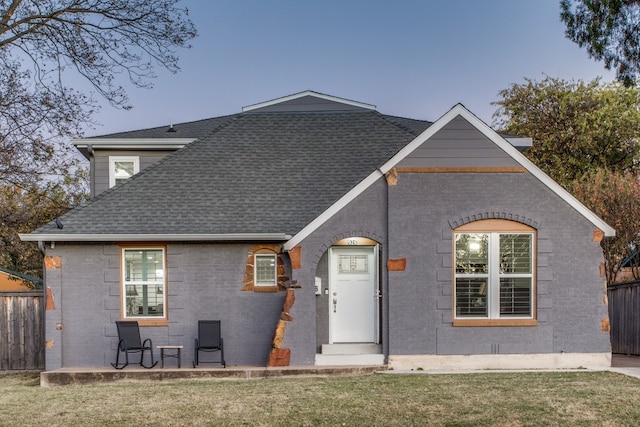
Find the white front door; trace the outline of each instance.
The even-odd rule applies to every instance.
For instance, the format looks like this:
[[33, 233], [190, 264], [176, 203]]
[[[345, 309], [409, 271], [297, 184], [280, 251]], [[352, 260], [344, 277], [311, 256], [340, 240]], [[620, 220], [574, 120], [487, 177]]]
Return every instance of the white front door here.
[[329, 298], [330, 318], [330, 343], [373, 343], [377, 341], [378, 318], [377, 280], [377, 248], [369, 246], [361, 246], [357, 247], [331, 247], [330, 252], [330, 293]]

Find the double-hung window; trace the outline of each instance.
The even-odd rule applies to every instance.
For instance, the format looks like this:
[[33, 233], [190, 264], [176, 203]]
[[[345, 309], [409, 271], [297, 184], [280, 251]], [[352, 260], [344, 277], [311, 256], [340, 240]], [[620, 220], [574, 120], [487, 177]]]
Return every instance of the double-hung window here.
[[155, 320], [166, 319], [166, 297], [167, 293], [166, 282], [165, 248], [145, 247], [139, 248], [122, 248], [122, 290], [123, 318], [136, 320], [140, 319]]
[[134, 175], [139, 172], [139, 156], [109, 156], [109, 187], [113, 187], [125, 181]]
[[454, 324], [484, 324], [535, 324], [535, 231], [527, 226], [509, 221], [495, 220], [485, 220], [463, 226], [454, 231]]

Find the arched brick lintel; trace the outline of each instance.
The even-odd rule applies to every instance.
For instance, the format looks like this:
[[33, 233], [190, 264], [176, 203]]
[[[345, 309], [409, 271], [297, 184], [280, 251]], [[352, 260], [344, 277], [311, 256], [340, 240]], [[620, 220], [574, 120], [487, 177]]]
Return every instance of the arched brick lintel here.
[[335, 243], [339, 241], [347, 238], [354, 237], [366, 238], [374, 241], [380, 245], [382, 245], [383, 237], [375, 233], [370, 232], [366, 232], [362, 230], [358, 230], [356, 231], [348, 231], [336, 234], [326, 239], [322, 245], [321, 244], [316, 253], [316, 260], [319, 260], [330, 247]]
[[508, 212], [501, 212], [495, 211], [493, 212], [479, 212], [452, 219], [449, 220], [449, 226], [453, 230], [463, 225], [480, 220], [495, 219], [514, 221], [524, 224], [537, 230], [542, 223], [527, 216]]

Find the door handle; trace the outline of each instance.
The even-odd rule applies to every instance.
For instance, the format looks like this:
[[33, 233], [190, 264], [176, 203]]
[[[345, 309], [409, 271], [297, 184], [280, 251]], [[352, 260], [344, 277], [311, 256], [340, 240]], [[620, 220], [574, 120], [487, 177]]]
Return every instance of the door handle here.
[[337, 298], [334, 297], [332, 301], [333, 303], [333, 312], [336, 313], [337, 303]]

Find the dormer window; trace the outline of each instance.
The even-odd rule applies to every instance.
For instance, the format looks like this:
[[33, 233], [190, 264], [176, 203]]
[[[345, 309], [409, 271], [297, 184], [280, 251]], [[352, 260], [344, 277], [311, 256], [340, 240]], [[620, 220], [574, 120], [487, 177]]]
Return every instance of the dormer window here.
[[139, 156], [109, 156], [109, 187], [113, 187], [123, 182], [139, 172]]

